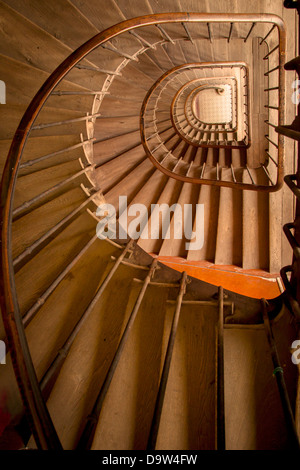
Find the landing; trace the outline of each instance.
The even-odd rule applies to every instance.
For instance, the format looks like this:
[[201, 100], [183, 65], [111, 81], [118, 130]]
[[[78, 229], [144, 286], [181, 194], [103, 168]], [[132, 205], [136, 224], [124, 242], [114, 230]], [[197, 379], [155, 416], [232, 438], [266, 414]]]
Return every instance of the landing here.
[[275, 273], [271, 273], [261, 270], [248, 270], [242, 269], [236, 266], [229, 266], [217, 265], [204, 261], [188, 261], [184, 258], [176, 257], [158, 256], [159, 261], [168, 266], [180, 272], [186, 271], [188, 275], [200, 280], [204, 281], [217, 286], [221, 285], [227, 290], [256, 299], [266, 298], [270, 299], [275, 298], [281, 294], [281, 289], [282, 285], [280, 275]]

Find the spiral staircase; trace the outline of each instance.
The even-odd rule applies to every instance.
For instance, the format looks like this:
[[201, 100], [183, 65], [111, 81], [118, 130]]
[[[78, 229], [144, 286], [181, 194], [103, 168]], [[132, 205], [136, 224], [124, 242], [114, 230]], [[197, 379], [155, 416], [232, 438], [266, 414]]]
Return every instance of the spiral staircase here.
[[[178, 1], [177, 12], [158, 11], [155, 0], [133, 6], [127, 2], [64, 0], [54, 2], [9, 0], [1, 2], [0, 79], [6, 83], [6, 104], [1, 107], [0, 145], [3, 169], [1, 201], [2, 243], [1, 311], [0, 338], [8, 348], [5, 362], [0, 367], [0, 448], [129, 450], [298, 449], [299, 419], [298, 371], [291, 359], [291, 344], [298, 338], [297, 225], [281, 226], [294, 217], [293, 196], [284, 186], [284, 136], [292, 132], [285, 124], [285, 61], [294, 51], [286, 47], [286, 27], [280, 16], [295, 27], [295, 2], [275, 2], [278, 15], [261, 13], [259, 2], [253, 2], [254, 13], [224, 12], [221, 3], [195, 14], [192, 1]], [[206, 263], [278, 275], [282, 265], [283, 292], [274, 299], [251, 298], [217, 284], [212, 269], [210, 283], [171, 268], [160, 260], [180, 258], [185, 266], [189, 263]], [[97, 229], [101, 220], [97, 208], [106, 203], [116, 208], [118, 236], [100, 238]], [[160, 205], [177, 206], [183, 215], [189, 206], [190, 233], [177, 230], [175, 209], [166, 225], [152, 207]], [[203, 243], [194, 249], [190, 236], [199, 232], [195, 207], [204, 205]], [[285, 168], [294, 170], [294, 149], [292, 144], [287, 144]], [[147, 210], [134, 225], [136, 204]], [[121, 236], [124, 220], [135, 229]], [[147, 223], [152, 221], [157, 233], [151, 238]], [[120, 201], [120, 195], [127, 201], [128, 216]], [[287, 104], [287, 119], [295, 110]], [[163, 237], [167, 227], [171, 236]]]

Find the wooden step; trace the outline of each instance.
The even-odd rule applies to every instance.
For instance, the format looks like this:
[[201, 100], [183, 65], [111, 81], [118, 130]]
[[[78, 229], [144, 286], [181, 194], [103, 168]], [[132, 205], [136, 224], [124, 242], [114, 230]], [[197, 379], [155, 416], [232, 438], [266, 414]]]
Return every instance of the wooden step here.
[[62, 196], [57, 198], [56, 198], [31, 212], [20, 219], [14, 221], [12, 229], [12, 234], [13, 244], [12, 249], [14, 258], [18, 256], [38, 238], [44, 234], [75, 209], [86, 200], [86, 196], [82, 189], [77, 187], [72, 189]]
[[[8, 5], [1, 3], [0, 10], [3, 26], [6, 31], [6, 36], [2, 37], [0, 53], [25, 64], [29, 64], [44, 71], [51, 73], [72, 51], [69, 47], [65, 46], [57, 39], [18, 13]], [[15, 36], [15, 40], [13, 44], [8, 41], [9, 37], [13, 34], [13, 31], [18, 31], [18, 37]], [[38, 47], [32, 47], [33, 43], [37, 43]]]
[[[108, 269], [111, 265], [111, 255], [119, 256], [119, 250], [111, 245], [106, 241], [101, 241], [97, 239], [90, 247], [80, 260], [76, 263], [69, 273], [59, 284], [50, 296], [37, 312], [26, 328], [26, 333], [35, 365], [38, 377], [41, 380], [68, 338], [77, 323], [88, 306], [95, 294], [102, 276], [106, 274]], [[79, 281], [85, 290], [86, 295], [82, 296], [81, 292], [75, 287]], [[92, 277], [86, 276], [88, 270]], [[70, 282], [70, 279], [76, 279], [76, 282]]]
[[[181, 210], [182, 217], [179, 218], [182, 222], [181, 232], [176, 235], [180, 238], [176, 239], [174, 237], [175, 229], [177, 233], [177, 228], [175, 225], [177, 219], [173, 213], [170, 223], [170, 239], [165, 239], [163, 242], [159, 252], [159, 256], [186, 257], [187, 251], [186, 244], [193, 243], [190, 239], [192, 237], [188, 233], [188, 224], [191, 223], [190, 230], [191, 232], [193, 230], [195, 214], [195, 208], [198, 201], [200, 188], [198, 185], [193, 185], [188, 183], [184, 183], [181, 190], [177, 203]], [[185, 205], [190, 204], [189, 210]], [[190, 173], [190, 177], [194, 174]], [[187, 238], [185, 235], [186, 232]], [[198, 233], [199, 237], [200, 233]]]
[[120, 154], [130, 150], [134, 147], [141, 147], [140, 139], [140, 135], [139, 131], [135, 130], [133, 132], [125, 133], [103, 140], [94, 143], [93, 147], [94, 153], [94, 163], [101, 164]]
[[[201, 185], [198, 204], [204, 204], [204, 243], [202, 248], [198, 250], [190, 250], [187, 254], [187, 261], [196, 261], [205, 260], [213, 262], [215, 258], [216, 242], [218, 219], [220, 188], [216, 186], [206, 185]], [[203, 178], [211, 178], [215, 177], [215, 170], [207, 170], [204, 174]], [[195, 224], [192, 231], [196, 231], [197, 228]]]
[[[87, 162], [86, 156], [89, 152], [85, 153], [84, 146], [78, 137], [78, 135], [67, 135], [62, 137], [53, 136], [33, 137], [28, 139], [26, 147], [25, 147], [21, 164], [27, 164], [31, 162], [33, 163], [20, 169], [20, 176], [25, 175], [39, 171], [72, 161], [74, 162], [79, 160], [80, 158], [85, 165]], [[65, 147], [61, 147], [64, 143]]]
[[[27, 8], [21, 0], [5, 1], [11, 8], [17, 11], [54, 37], [55, 37], [73, 49], [78, 47], [98, 32], [97, 28], [92, 25], [90, 21], [86, 18], [70, 3], [66, 5], [63, 0], [59, 0], [56, 5], [47, 6], [43, 3], [34, 0]], [[59, 11], [60, 15], [57, 15], [57, 11]]]
[[134, 168], [144, 161], [146, 158], [144, 150], [141, 146], [132, 151], [125, 153], [119, 157], [112, 160], [106, 163], [96, 170], [95, 178], [97, 183], [104, 193], [113, 188], [117, 183], [121, 182], [126, 176], [132, 172]]
[[[225, 405], [226, 427], [226, 446], [227, 450], [258, 449], [288, 449], [289, 445], [279, 396], [278, 389], [272, 375], [273, 366], [270, 357], [269, 346], [267, 342], [264, 327], [259, 325], [231, 325], [224, 329], [224, 357], [225, 379]], [[289, 325], [290, 315], [279, 316], [275, 321], [272, 327], [281, 356], [281, 360], [285, 365], [285, 379], [288, 388], [293, 395], [292, 388], [293, 377], [292, 363], [288, 351], [293, 327]], [[255, 398], [252, 387], [255, 382]], [[286, 332], [282, 336], [282, 331]]]
[[[217, 160], [215, 155], [216, 153], [215, 149], [209, 148], [206, 149], [208, 150], [203, 152], [205, 156], [206, 160], [206, 165], [209, 167], [215, 167], [216, 165]], [[218, 150], [217, 148], [216, 150]]]
[[[216, 264], [241, 266], [242, 260], [242, 192], [230, 188], [222, 187], [220, 189], [220, 198], [219, 209], [216, 244], [215, 263]], [[231, 180], [231, 169], [222, 169], [221, 176], [222, 180]]]
[[139, 101], [135, 102], [133, 98], [123, 101], [121, 97], [120, 98], [116, 98], [108, 94], [105, 97], [101, 105], [101, 115], [105, 117], [105, 116], [110, 117], [112, 114], [112, 110], [115, 115], [121, 115], [125, 112], [126, 114], [131, 116], [134, 115], [138, 115], [140, 111], [141, 102]]
[[[7, 90], [7, 102], [11, 105], [28, 105], [30, 101], [48, 77], [49, 74], [38, 69], [32, 66], [15, 60], [1, 54], [0, 70], [0, 74], [5, 83], [10, 84]], [[77, 111], [81, 109], [81, 113], [90, 112], [94, 97], [93, 95], [79, 95], [65, 96], [51, 95], [47, 103], [50, 107], [54, 107], [73, 110]], [[80, 92], [90, 91], [85, 88], [65, 80], [60, 83], [58, 90]], [[20, 84], [19, 82], [19, 77], [22, 77], [23, 91], [20, 95], [19, 91]]]
[[[166, 71], [171, 69], [175, 66], [174, 65], [172, 61], [166, 51], [165, 48], [159, 45], [155, 51], [147, 51], [147, 55], [151, 60], [152, 61], [157, 63], [161, 70], [165, 70]], [[160, 40], [162, 39], [160, 36]]]
[[[14, 201], [14, 209], [29, 201], [57, 185], [61, 185], [64, 181], [68, 179], [82, 171], [82, 167], [77, 159], [60, 165], [52, 166], [48, 169], [35, 172], [34, 176], [30, 175], [19, 177], [17, 182]], [[75, 179], [61, 188], [62, 192], [65, 192], [69, 189], [75, 186], [79, 186], [82, 182], [85, 186], [89, 186], [89, 181], [83, 173]], [[59, 194], [59, 189], [58, 191], [49, 196], [48, 200]], [[44, 198], [44, 203], [48, 198]]]
[[162, 68], [157, 64], [153, 61], [152, 61], [148, 55], [143, 54], [139, 57], [139, 61], [138, 65], [135, 65], [136, 68], [140, 69], [147, 75], [151, 78], [153, 82], [157, 80], [166, 70], [167, 69]]
[[[267, 271], [269, 266], [269, 252], [268, 248], [269, 242], [269, 226], [268, 222], [269, 218], [269, 213], [268, 194], [262, 193], [255, 191], [243, 191], [243, 263], [242, 265], [243, 269], [262, 269]], [[256, 184], [266, 184], [265, 177], [261, 173], [252, 171], [252, 176]], [[243, 176], [243, 182], [251, 185], [251, 181], [247, 171], [244, 169]]]
[[174, 145], [172, 148], [172, 155], [176, 158], [180, 159], [181, 158], [183, 159], [187, 150], [188, 146], [185, 141], [184, 141], [179, 138], [178, 139], [178, 140]]
[[[161, 204], [166, 204], [170, 207], [177, 202], [182, 187], [182, 183], [174, 179], [168, 179], [164, 189], [158, 201], [156, 206], [149, 219], [148, 227], [144, 231], [141, 236], [137, 244], [143, 249], [149, 253], [158, 253], [162, 243], [161, 233], [162, 227], [162, 223], [160, 216], [158, 225], [154, 222], [154, 218], [159, 214], [159, 209]], [[151, 238], [150, 227], [155, 231], [157, 238]]]
[[[55, 278], [64, 265], [74, 257], [74, 252], [77, 252], [95, 233], [95, 223], [87, 213], [81, 215], [72, 222], [43, 249], [34, 257], [20, 269], [16, 275], [16, 285], [21, 313], [24, 314], [32, 305], [37, 295], [41, 293], [45, 290], [51, 279]], [[33, 241], [29, 239], [29, 235], [36, 240], [42, 233], [46, 233], [45, 224], [41, 226], [32, 235], [32, 227], [37, 226], [38, 217], [35, 221], [35, 225], [31, 224], [31, 233], [27, 235], [29, 231], [28, 222], [30, 221], [22, 219], [23, 229], [21, 232], [22, 238], [19, 242], [17, 239], [17, 231], [14, 226], [13, 238], [15, 248], [19, 251], [22, 245], [25, 248]], [[56, 211], [55, 214], [56, 221], [63, 211], [70, 214], [70, 208], [62, 204], [63, 208], [60, 212]], [[47, 206], [44, 206], [25, 217], [32, 219], [38, 215], [34, 212], [45, 210]], [[49, 216], [46, 221], [47, 225], [50, 225], [49, 220], [54, 219]], [[78, 207], [78, 201], [72, 201], [75, 207]], [[64, 246], [63, 253], [60, 246]], [[47, 271], [43, 268], [47, 265]], [[32, 281], [33, 277], [35, 280], [34, 284]]]
[[[55, 425], [65, 449], [72, 449], [76, 447], [87, 416], [91, 411], [93, 403], [97, 396], [112, 359], [128, 318], [126, 308], [132, 277], [136, 275], [136, 269], [120, 266], [110, 282], [109, 287], [105, 290], [80, 331], [64, 363], [57, 381], [47, 403], [50, 412], [55, 418]], [[98, 278], [100, 283], [102, 275]], [[68, 399], [66, 404], [66, 396]]]
[[[159, 430], [156, 450], [171, 449], [177, 450], [182, 449], [192, 449], [211, 450], [215, 449], [215, 377], [216, 373], [215, 366], [215, 341], [217, 314], [216, 309], [211, 307], [200, 307], [196, 305], [183, 305], [181, 311], [171, 364]], [[205, 356], [211, 358], [205, 361]]]
[[115, 95], [123, 96], [125, 99], [129, 96], [134, 96], [136, 100], [143, 100], [149, 88], [144, 84], [144, 80], [139, 81], [135, 81], [133, 76], [127, 71], [125, 79], [124, 75], [122, 70], [122, 76], [120, 77], [116, 76], [112, 82], [110, 88], [110, 94]]
[[136, 67], [136, 63], [131, 62], [126, 65], [126, 66], [122, 71], [122, 76], [126, 82], [127, 78], [133, 82], [137, 85], [142, 84], [149, 90], [150, 88], [153, 84], [153, 79], [142, 69], [144, 68], [138, 68]]
[[[31, 65], [46, 72], [51, 73], [66, 57], [72, 53], [73, 49], [63, 43], [44, 29], [36, 25], [17, 12], [6, 5], [2, 3], [1, 8], [1, 14], [7, 34], [1, 42], [1, 54], [8, 56], [23, 63]], [[74, 68], [68, 75], [68, 80], [86, 87], [89, 89], [100, 89], [107, 75], [97, 72], [90, 71], [81, 72], [78, 68]], [[15, 40], [14, 44], [6, 44], [6, 40], [16, 29], [18, 32], [18, 36], [21, 40]], [[34, 48], [32, 47], [33, 43], [39, 44]]]
[[[167, 320], [165, 314], [167, 293], [167, 289], [150, 286], [147, 290], [139, 310], [107, 394], [100, 417], [93, 442], [92, 449], [137, 449], [141, 450], [146, 448], [155, 402], [162, 361], [166, 345], [166, 324]], [[135, 301], [140, 290], [140, 283], [132, 286], [125, 315], [128, 316], [134, 307]]]
[[190, 163], [193, 161], [196, 166], [196, 157], [198, 149], [198, 148], [192, 145], [189, 145], [187, 150], [184, 156], [184, 161], [188, 162], [186, 163]]
[[[116, 208], [118, 217], [119, 197], [120, 195], [127, 196], [129, 204], [136, 195], [146, 183], [153, 173], [153, 166], [149, 159], [145, 157], [145, 159], [129, 173], [123, 178], [109, 189], [105, 194], [105, 199]], [[135, 182], [134, 186], [132, 183], [133, 179]]]
[[[240, 149], [230, 149], [231, 159], [231, 161], [233, 168], [239, 168], [243, 166], [243, 154], [242, 154]], [[248, 156], [248, 153], [247, 154]]]
[[[24, 105], [15, 105], [5, 104], [5, 113], [0, 111], [0, 122], [1, 126], [0, 133], [0, 140], [12, 139], [20, 121], [26, 109]], [[84, 117], [84, 113], [79, 110], [69, 110], [45, 106], [41, 111], [36, 122], [36, 126], [42, 124], [61, 122]], [[76, 135], [77, 139], [81, 132], [86, 137], [85, 121], [76, 122], [63, 124], [44, 128], [37, 130], [32, 130], [30, 136], [61, 136]]]
[[[138, 237], [138, 233], [141, 233], [150, 216], [151, 212], [151, 205], [156, 203], [160, 196], [167, 182], [168, 177], [158, 170], [154, 170], [149, 178], [141, 188], [140, 190], [128, 205], [127, 222], [127, 226], [128, 230], [136, 230], [136, 237]], [[145, 218], [138, 213], [130, 215], [130, 207], [134, 204], [143, 204], [147, 209], [147, 214]], [[139, 216], [139, 223], [137, 224], [136, 220], [136, 216]], [[135, 239], [134, 235], [130, 232], [130, 236]], [[134, 227], [131, 225], [135, 219]], [[172, 165], [166, 165], [168, 166], [172, 168]], [[122, 226], [123, 221], [120, 221]], [[133, 207], [131, 210], [133, 211]]]

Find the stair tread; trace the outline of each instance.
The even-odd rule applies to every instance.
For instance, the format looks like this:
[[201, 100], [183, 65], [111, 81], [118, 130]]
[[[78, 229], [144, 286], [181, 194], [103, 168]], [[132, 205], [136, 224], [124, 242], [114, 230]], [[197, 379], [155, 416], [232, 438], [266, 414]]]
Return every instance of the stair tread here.
[[134, 131], [120, 135], [114, 136], [107, 139], [99, 142], [95, 142], [93, 146], [94, 156], [94, 163], [99, 164], [105, 163], [111, 159], [115, 156], [129, 151], [133, 151], [134, 146], [138, 150], [134, 150], [135, 151], [141, 151], [142, 147], [140, 140], [140, 134], [138, 130], [134, 130]]
[[139, 129], [139, 115], [130, 116], [102, 117], [98, 118], [95, 122], [94, 129], [94, 138], [98, 140], [102, 140], [111, 138], [115, 137], [116, 133], [116, 129], [119, 129], [123, 134], [127, 133], [134, 132]]
[[[30, 350], [34, 360], [38, 376], [41, 379], [54, 359], [59, 350], [67, 339], [80, 317], [87, 307], [96, 290], [99, 281], [96, 274], [102, 271], [104, 277], [110, 265], [110, 256], [116, 253], [116, 249], [111, 245], [105, 241], [97, 240], [72, 268], [67, 276], [63, 279], [41, 307], [26, 328], [26, 334], [29, 342]], [[79, 282], [85, 290], [86, 294], [84, 297], [69, 280], [71, 276]], [[87, 267], [90, 271], [92, 279], [86, 276], [86, 271]], [[68, 314], [73, 310], [73, 315]], [[97, 257], [97, 263], [94, 262]]]
[[[241, 244], [242, 232], [242, 195], [241, 191], [235, 190], [230, 188], [222, 187], [220, 189], [220, 197], [218, 221], [217, 235], [215, 259], [215, 264], [226, 265], [235, 265], [240, 266], [242, 262], [242, 248]], [[225, 180], [231, 180], [231, 169], [222, 169], [221, 178]]]
[[[127, 63], [123, 55], [99, 47], [59, 84], [58, 90], [79, 92], [100, 91], [103, 85], [111, 94], [104, 97], [100, 110], [102, 117], [96, 121], [95, 130], [83, 120], [33, 131], [26, 143], [23, 162], [62, 150], [59, 154], [38, 164], [21, 169], [22, 178], [17, 182], [14, 207], [42, 192], [80, 168], [79, 157], [85, 164], [94, 151], [94, 163], [100, 163], [99, 171], [94, 173], [93, 182], [105, 192], [106, 201], [117, 208], [120, 195], [127, 196], [129, 205], [145, 204], [149, 212], [151, 204], [204, 204], [204, 242], [201, 248], [186, 250], [186, 240], [141, 239], [131, 258], [136, 261], [148, 256], [143, 250], [164, 256], [183, 256], [189, 261], [206, 260], [220, 264], [233, 264], [246, 269], [267, 269], [278, 273], [284, 255], [281, 222], [287, 215], [286, 195], [236, 191], [230, 188], [183, 183], [170, 178], [158, 170], [147, 157], [140, 140], [139, 115], [144, 96], [155, 80], [176, 64], [248, 58], [251, 73], [268, 45], [258, 46], [258, 39], [268, 27], [258, 22], [247, 44], [243, 41], [252, 23], [234, 24], [230, 45], [227, 39], [230, 24], [212, 24], [212, 43], [208, 38], [207, 24], [186, 23], [194, 44], [181, 23], [162, 26], [177, 43], [169, 42], [155, 25], [135, 29], [146, 40], [163, 43], [139, 56], [139, 61]], [[2, 109], [0, 130], [1, 168], [19, 120], [32, 98], [58, 64], [73, 51], [99, 32], [128, 18], [162, 12], [158, 0], [132, 3], [127, 0], [57, 0], [51, 3], [45, 1], [1, 0], [0, 5], [1, 14], [0, 76], [7, 86], [7, 104]], [[120, 251], [105, 241], [96, 240], [88, 252], [65, 276], [43, 304], [43, 295], [95, 234], [96, 222], [85, 209], [77, 218], [14, 275], [21, 316], [40, 301], [37, 314], [26, 328], [26, 335], [38, 380], [42, 378], [61, 348], [113, 263], [110, 255], [117, 257]], [[176, 299], [178, 288], [159, 288], [150, 284], [104, 403], [92, 448], [117, 450], [146, 448], [165, 353], [175, 305], [167, 302], [167, 295]], [[141, 283], [132, 284], [133, 277], [147, 275], [145, 271], [122, 264], [74, 342], [46, 404], [64, 449], [74, 449], [103, 382], [131, 310], [141, 289]], [[216, 350], [217, 308], [189, 304], [182, 307], [158, 436], [157, 449], [214, 449], [216, 445]], [[263, 326], [254, 322], [243, 329], [239, 324], [224, 329], [225, 361], [226, 433], [227, 448], [270, 446], [283, 447], [288, 445], [275, 381], [271, 379], [272, 367]], [[267, 79], [260, 80], [266, 62], [260, 61], [259, 74], [251, 76], [253, 114], [251, 147], [247, 150], [196, 148], [182, 141], [172, 128], [160, 133], [163, 140], [169, 139], [166, 148], [175, 150], [163, 164], [171, 170], [178, 159], [177, 173], [185, 174], [191, 161], [190, 176], [198, 176], [205, 168], [204, 178], [232, 180], [231, 163], [238, 181], [250, 182], [247, 170], [241, 171], [247, 164], [255, 182], [269, 183], [260, 165], [265, 162], [266, 113], [263, 89]], [[72, 188], [12, 223], [13, 259], [87, 199], [80, 187]], [[97, 110], [101, 102], [82, 94], [71, 96], [52, 96], [37, 118], [36, 124], [80, 118]], [[9, 355], [7, 368], [1, 368], [1, 391], [7, 391], [13, 414], [22, 415], [23, 410]], [[295, 329], [288, 316], [289, 326], [282, 326], [282, 315], [273, 324], [287, 370], [288, 385], [295, 384], [294, 375], [289, 375], [291, 335], [281, 335], [282, 331]], [[237, 316], [231, 315], [230, 322], [253, 313], [261, 320], [258, 302], [227, 292], [227, 298], [234, 300]], [[138, 39], [127, 32], [112, 39], [110, 43], [126, 54], [133, 55], [144, 47]], [[223, 139], [242, 141], [240, 134], [230, 128], [220, 136], [213, 127], [194, 132], [194, 137], [214, 141]], [[169, 99], [181, 83], [177, 79], [162, 93], [157, 115], [161, 121], [170, 116]], [[216, 289], [212, 285], [190, 278], [188, 294], [199, 292], [207, 299]], [[206, 68], [198, 76], [209, 78], [229, 75], [228, 70]], [[277, 132], [300, 140], [298, 129], [291, 126], [277, 126]], [[157, 276], [177, 282], [180, 274], [160, 266]], [[300, 65], [300, 56], [286, 63], [285, 70], [297, 70]], [[93, 135], [98, 142], [70, 150], [74, 145], [81, 144], [81, 135], [84, 141]], [[186, 6], [192, 2], [176, 2], [176, 11], [194, 11]], [[230, 7], [218, 1], [213, 9], [230, 13]], [[174, 7], [174, 1], [165, 0], [164, 9], [171, 12]], [[167, 151], [162, 145], [155, 153], [159, 161]], [[191, 70], [182, 75], [186, 81], [197, 77]], [[258, 385], [254, 398], [251, 380], [255, 374]], [[84, 65], [98, 67], [113, 73], [84, 69]], [[158, 125], [161, 132], [171, 124], [166, 122]], [[272, 179], [276, 169], [269, 160]], [[103, 196], [91, 203], [94, 210]], [[262, 360], [262, 367], [257, 371], [257, 357]], [[160, 141], [156, 136], [150, 143], [158, 145]], [[0, 339], [5, 332], [0, 321]], [[288, 21], [294, 29], [294, 17]], [[279, 13], [286, 19], [281, 5]], [[174, 216], [169, 224], [174, 227]]]
[[[125, 325], [127, 319], [126, 308], [127, 301], [130, 291], [131, 280], [136, 270], [121, 265], [110, 282], [109, 288], [105, 289], [100, 299], [80, 331], [65, 361], [48, 401], [49, 411], [57, 416], [56, 427], [62, 438], [64, 449], [72, 449], [76, 446], [78, 439], [78, 433], [90, 412], [104, 379]], [[102, 359], [99, 361], [100, 355]]]
[[[162, 243], [161, 234], [162, 226], [162, 222], [160, 217], [158, 227], [153, 222], [155, 214], [157, 214], [161, 204], [168, 204], [170, 207], [177, 202], [182, 186], [181, 182], [174, 179], [168, 179], [165, 186], [163, 191], [160, 196], [158, 201], [157, 201], [154, 213], [152, 213], [147, 227], [138, 242], [138, 245], [146, 251], [152, 253], [158, 253], [159, 250]], [[156, 236], [159, 238], [151, 238], [152, 234], [149, 229], [155, 230]]]
[[95, 181], [97, 182], [97, 186], [101, 188], [104, 193], [111, 189], [115, 185], [120, 182], [129, 174], [135, 169], [137, 165], [141, 164], [145, 159], [145, 154], [142, 147], [138, 146], [135, 151], [128, 152], [124, 154], [119, 157], [107, 162], [99, 168], [95, 175]]
[[[53, 36], [58, 38], [63, 42], [73, 49], [75, 49], [95, 34], [99, 31], [92, 25], [69, 1], [66, 5], [66, 2], [62, 0], [58, 0], [57, 5], [46, 5], [42, 2], [35, 0], [29, 5], [27, 7], [21, 0], [7, 0], [6, 2], [12, 8], [46, 31]], [[57, 16], [57, 10], [61, 13]], [[52, 17], [52, 21], [48, 19]]]
[[[216, 373], [215, 366], [215, 351], [217, 312], [217, 308], [192, 305], [187, 306], [183, 305], [178, 327], [168, 381], [166, 390], [165, 399], [157, 441], [156, 449], [189, 449], [194, 448], [212, 451], [215, 447], [215, 378]], [[208, 362], [204, 357], [211, 357]], [[206, 392], [211, 389], [211, 393]]]
[[190, 204], [190, 209], [194, 208], [199, 196], [199, 187], [192, 185], [188, 183], [184, 183], [181, 190], [177, 203], [181, 208], [181, 212], [182, 216], [180, 219], [182, 223], [181, 237], [179, 233], [178, 236], [181, 238], [175, 239], [174, 238], [175, 223], [176, 219], [173, 213], [170, 222], [170, 239], [165, 239], [160, 247], [159, 256], [185, 256], [187, 252], [186, 249], [186, 243], [189, 243], [189, 239], [186, 239], [185, 234], [188, 228], [188, 224], [191, 223], [191, 231], [193, 227], [193, 223], [192, 210], [188, 218], [186, 218], [187, 207], [185, 207], [186, 204]]
[[[97, 449], [133, 449], [146, 449], [155, 402], [163, 352], [166, 343], [165, 332], [165, 309], [167, 293], [167, 289], [149, 286], [144, 297], [113, 378], [111, 385], [106, 397], [94, 438], [92, 448]], [[140, 284], [131, 286], [131, 293], [128, 300], [126, 316], [128, 317], [134, 306], [134, 302], [140, 290]]]
[[[155, 204], [161, 193], [167, 181], [167, 176], [158, 170], [155, 170], [136, 195], [128, 205], [128, 211], [133, 204], [142, 204], [146, 207], [148, 212], [146, 218], [148, 221], [148, 214], [150, 214], [151, 204]], [[137, 225], [131, 226], [131, 224], [138, 214], [130, 215], [128, 212], [127, 217], [127, 228], [131, 230], [135, 229], [141, 232], [143, 229], [143, 225], [147, 222], [143, 218], [139, 227], [135, 226]], [[136, 239], [131, 232], [130, 233], [131, 238]]]
[[[24, 314], [32, 305], [36, 296], [44, 291], [48, 285], [50, 279], [55, 278], [62, 269], [61, 266], [66, 264], [73, 258], [74, 252], [78, 252], [78, 247], [85, 243], [85, 240], [90, 239], [91, 232], [94, 232], [94, 225], [87, 214], [83, 213], [78, 218], [74, 220], [52, 240], [23, 266], [16, 275], [16, 283], [21, 314]], [[83, 195], [83, 191], [79, 189], [75, 189], [70, 191], [61, 198], [59, 204], [54, 200], [15, 222], [13, 228], [14, 256], [21, 252], [33, 243], [36, 239], [44, 234], [64, 217], [70, 213], [80, 205], [85, 199]], [[38, 224], [35, 221], [40, 220], [39, 215], [48, 209], [52, 209], [52, 214], [49, 210], [49, 215], [43, 217], [43, 223], [40, 221], [38, 229], [33, 234], [32, 227]], [[67, 243], [62, 254], [61, 245]], [[32, 220], [31, 231], [27, 227]], [[45, 271], [44, 267], [47, 262], [48, 269]], [[48, 263], [50, 258], [52, 263]], [[35, 279], [34, 284], [31, 279]], [[26, 223], [24, 220], [26, 216]]]
[[[109, 191], [105, 193], [105, 199], [116, 208], [116, 212], [119, 206], [119, 195], [127, 196], [129, 204], [131, 201], [147, 181], [153, 172], [153, 166], [148, 158], [145, 157], [137, 166], [134, 166], [133, 170], [128, 173], [124, 178], [120, 178], [118, 182], [109, 189]], [[133, 186], [132, 181], [133, 177], [137, 183], [137, 184]]]
[[[269, 229], [268, 222], [269, 219], [268, 194], [255, 191], [243, 191], [243, 263], [242, 265], [243, 269], [263, 269], [268, 270], [269, 265], [268, 240], [268, 233]], [[266, 184], [265, 179], [261, 173], [252, 170], [252, 178], [256, 184]], [[243, 182], [252, 184], [246, 170], [243, 171]]]
[[[216, 239], [216, 230], [219, 204], [220, 188], [212, 185], [201, 185], [199, 195], [198, 204], [204, 204], [204, 240], [203, 247], [197, 250], [193, 249], [188, 251], [187, 258], [188, 261], [197, 261], [202, 260], [213, 261], [215, 257]], [[203, 178], [211, 178], [215, 177], [215, 170], [207, 170], [204, 174]], [[196, 227], [194, 224], [193, 231], [196, 231]]]

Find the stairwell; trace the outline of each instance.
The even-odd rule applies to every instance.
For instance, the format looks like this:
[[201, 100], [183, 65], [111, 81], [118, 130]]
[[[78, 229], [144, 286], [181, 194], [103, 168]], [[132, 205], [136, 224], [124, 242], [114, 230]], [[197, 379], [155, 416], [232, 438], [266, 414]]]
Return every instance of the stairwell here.
[[[265, 57], [276, 45], [276, 29], [258, 16], [230, 20], [210, 17], [195, 20], [181, 11], [193, 11], [192, 1], [180, 1], [176, 14], [141, 18], [137, 29], [131, 19], [120, 35], [117, 27], [103, 31], [127, 18], [158, 13], [155, 1], [133, 7], [126, 2], [89, 2], [59, 0], [55, 5], [33, 0], [28, 8], [19, 0], [0, 1], [1, 21], [0, 77], [7, 85], [7, 103], [1, 114], [0, 151], [6, 157], [17, 125], [26, 108], [28, 117], [38, 101], [27, 108], [31, 99], [56, 67], [75, 50], [96, 34], [101, 44], [71, 66], [66, 76], [58, 69], [61, 79], [50, 91], [36, 119], [19, 136], [30, 130], [20, 161], [4, 170], [3, 192], [18, 171], [13, 200], [10, 249], [11, 283], [3, 273], [2, 289], [12, 292], [10, 307], [2, 301], [3, 321], [0, 326], [0, 337], [9, 346], [5, 366], [1, 366], [1, 395], [7, 399], [2, 408], [10, 414], [10, 428], [20, 427], [23, 443], [29, 447], [75, 449], [286, 449], [294, 446], [280, 403], [266, 332], [267, 326], [260, 300], [247, 297], [175, 271], [157, 260], [160, 256], [268, 272], [278, 276], [281, 266], [290, 262], [291, 254], [286, 248], [281, 226], [293, 210], [292, 198], [282, 190], [272, 193], [281, 163], [276, 159], [281, 140], [273, 128], [282, 122], [274, 103], [264, 89], [280, 87], [268, 77], [278, 50], [271, 54], [267, 70]], [[127, 197], [128, 205], [145, 204], [149, 218], [152, 204], [186, 205], [204, 204], [204, 245], [197, 250], [186, 250], [187, 239], [150, 238], [101, 240], [96, 235], [98, 205], [106, 202], [118, 208], [119, 195]], [[206, 84], [235, 80], [239, 86], [231, 92], [240, 110], [251, 107], [241, 135], [219, 124], [193, 131], [193, 120], [180, 128], [186, 139], [174, 129], [170, 112], [171, 99], [180, 87], [194, 79]], [[290, 347], [298, 332], [296, 321], [279, 297], [267, 305], [293, 411], [297, 392], [297, 369], [290, 359]], [[155, 122], [151, 113], [142, 121], [141, 109], [148, 92], [163, 75], [184, 64], [245, 61], [249, 70], [249, 94], [243, 105], [244, 74], [223, 69], [186, 69], [161, 92], [155, 106]], [[149, 139], [159, 164], [174, 176], [154, 165], [143, 142], [143, 123]], [[294, 18], [278, 4], [279, 13], [292, 25]], [[252, 133], [251, 147], [246, 145], [250, 126]], [[201, 184], [191, 184], [187, 178], [199, 179]], [[220, 1], [214, 12], [223, 13]], [[170, 222], [171, 233], [175, 224], [175, 214]], [[17, 320], [5, 315], [15, 311]], [[253, 4], [254, 13], [264, 11]], [[261, 193], [254, 186], [265, 187]]]

